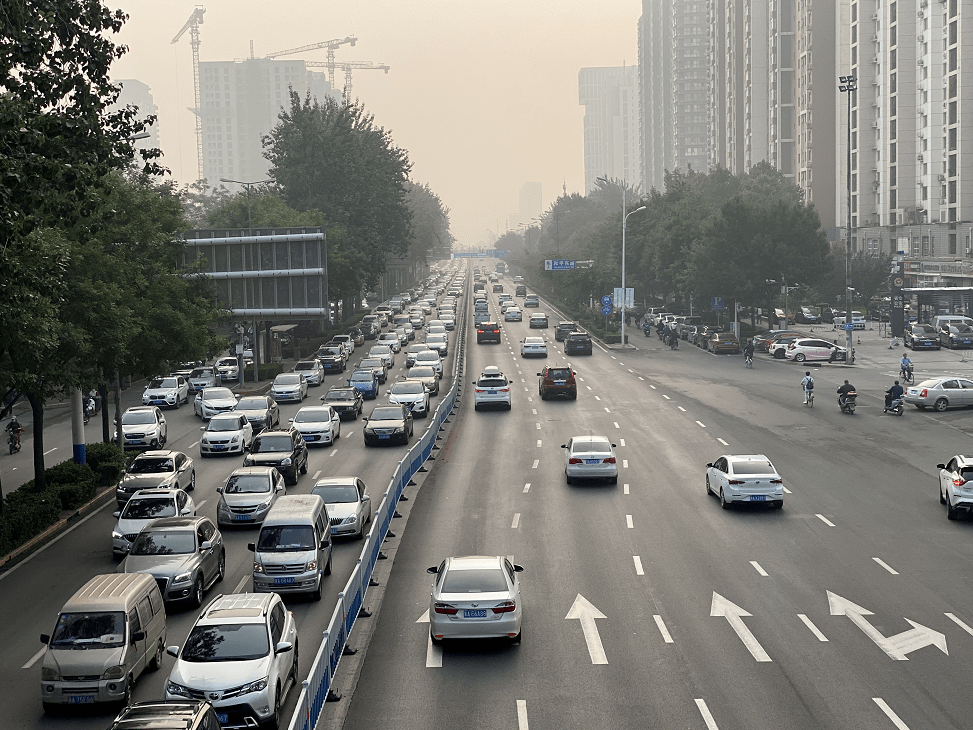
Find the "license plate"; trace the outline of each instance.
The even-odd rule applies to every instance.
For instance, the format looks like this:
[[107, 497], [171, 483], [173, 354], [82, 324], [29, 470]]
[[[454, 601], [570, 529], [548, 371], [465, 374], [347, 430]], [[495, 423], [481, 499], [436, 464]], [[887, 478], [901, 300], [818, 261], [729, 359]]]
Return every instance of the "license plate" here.
[[92, 695], [82, 695], [78, 696], [76, 695], [70, 697], [70, 704], [93, 704], [96, 698]]
[[597, 459], [585, 459], [584, 462], [586, 464], [596, 464], [600, 463], [601, 460]]
[[562, 380], [557, 380], [553, 382], [556, 385], [564, 385], [566, 381]]
[[233, 517], [234, 521], [249, 521], [252, 519], [250, 515], [234, 515]]
[[487, 614], [486, 609], [465, 609], [464, 612], [464, 618], [486, 618]]
[[213, 445], [210, 447], [214, 450], [223, 450], [227, 448], [226, 445]]
[[381, 439], [390, 439], [390, 435], [379, 435], [378, 438]]
[[488, 393], [490, 395], [496, 395], [498, 391], [494, 390], [489, 390]]
[[149, 402], [154, 405], [165, 405], [167, 401], [160, 399], [156, 399]]
[[307, 441], [316, 441], [319, 437], [316, 435], [305, 435], [303, 438]]
[[336, 527], [331, 527], [330, 530], [331, 530], [331, 534], [337, 534], [338, 531]]
[[766, 495], [751, 495], [750, 497], [750, 501], [766, 501]]
[[274, 585], [285, 585], [294, 584], [296, 578], [290, 577], [274, 577]]
[[228, 725], [228, 713], [216, 713], [218, 721], [221, 725]]

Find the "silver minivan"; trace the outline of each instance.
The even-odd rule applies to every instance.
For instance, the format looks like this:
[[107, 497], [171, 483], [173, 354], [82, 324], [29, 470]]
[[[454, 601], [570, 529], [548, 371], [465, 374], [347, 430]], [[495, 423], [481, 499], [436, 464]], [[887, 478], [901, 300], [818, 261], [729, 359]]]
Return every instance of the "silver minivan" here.
[[275, 592], [282, 594], [309, 593], [314, 600], [321, 600], [323, 576], [332, 574], [332, 547], [330, 533], [330, 521], [325, 502], [317, 495], [304, 494], [279, 496], [264, 520], [256, 543], [249, 543], [247, 548], [255, 553], [253, 573], [253, 589], [254, 593]]
[[45, 712], [51, 712], [63, 705], [80, 705], [104, 702], [117, 702], [126, 705], [131, 701], [133, 685], [144, 670], [156, 671], [160, 666], [166, 641], [166, 618], [162, 597], [155, 579], [144, 572], [95, 576], [73, 595], [59, 613], [53, 633], [40, 635], [41, 642], [47, 646], [41, 670], [41, 694]]

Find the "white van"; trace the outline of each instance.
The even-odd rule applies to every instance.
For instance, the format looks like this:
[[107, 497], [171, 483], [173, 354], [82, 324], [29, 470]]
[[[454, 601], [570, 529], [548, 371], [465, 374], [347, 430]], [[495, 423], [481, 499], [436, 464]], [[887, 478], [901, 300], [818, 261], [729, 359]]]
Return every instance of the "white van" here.
[[962, 325], [973, 327], [973, 318], [959, 315], [942, 315], [934, 318], [932, 325], [937, 331], [945, 325], [964, 326]]
[[332, 547], [330, 533], [330, 521], [325, 502], [317, 495], [304, 494], [279, 497], [263, 521], [257, 543], [248, 543], [248, 548], [255, 553], [253, 577], [253, 589], [254, 593], [275, 592], [282, 594], [309, 593], [315, 601], [321, 598], [323, 576], [332, 574]]
[[140, 573], [120, 573], [93, 577], [66, 603], [59, 614], [52, 635], [41, 635], [40, 640], [48, 647], [41, 669], [41, 694], [45, 712], [51, 712], [60, 706], [115, 702], [126, 705], [131, 701], [133, 685], [144, 670], [156, 671], [160, 666], [166, 641], [166, 619], [163, 601], [157, 582], [151, 575]]

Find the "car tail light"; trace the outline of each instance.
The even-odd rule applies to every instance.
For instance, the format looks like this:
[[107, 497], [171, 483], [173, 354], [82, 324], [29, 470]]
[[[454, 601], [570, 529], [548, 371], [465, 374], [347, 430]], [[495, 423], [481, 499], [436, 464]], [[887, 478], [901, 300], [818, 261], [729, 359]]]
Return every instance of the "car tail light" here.
[[516, 607], [516, 603], [513, 601], [504, 601], [492, 609], [494, 613], [500, 614], [515, 611]]
[[774, 479], [770, 480], [771, 485], [772, 484], [783, 484], [782, 479]]
[[458, 608], [454, 607], [450, 604], [439, 602], [434, 603], [434, 611], [439, 614], [454, 615], [458, 613]]
[[743, 480], [728, 480], [728, 484], [733, 485], [741, 485], [745, 483]]
[[484, 331], [483, 329], [479, 329], [477, 330], [478, 334], [480, 334], [484, 333]]
[[963, 486], [966, 482], [966, 480], [962, 478], [958, 477], [954, 477], [952, 481], [953, 481], [954, 486], [958, 486], [956, 487]]
[[603, 463], [609, 463], [613, 464], [617, 462], [616, 461], [615, 457], [608, 457], [603, 460]]
[[583, 459], [571, 457], [573, 458], [570, 458], [568, 463], [571, 464], [581, 464]]
[[920, 392], [919, 397], [923, 398], [927, 398], [928, 392], [925, 388]]

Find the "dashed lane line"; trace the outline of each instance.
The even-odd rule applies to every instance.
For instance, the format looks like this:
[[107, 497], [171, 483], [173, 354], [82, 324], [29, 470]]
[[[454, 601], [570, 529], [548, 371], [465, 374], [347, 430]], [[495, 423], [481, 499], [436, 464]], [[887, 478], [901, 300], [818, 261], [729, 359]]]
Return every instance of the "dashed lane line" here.
[[620, 426], [618, 422], [613, 422], [614, 428], [619, 429], [620, 429]]
[[526, 483], [523, 489], [523, 494], [529, 493], [530, 487], [531, 487], [531, 483]]
[[695, 699], [695, 702], [704, 721], [708, 730], [719, 730], [714, 718], [703, 699]]
[[516, 702], [518, 719], [518, 730], [529, 730], [527, 713], [526, 700], [517, 700]]
[[536, 442], [536, 446], [539, 448], [542, 447], [542, 440], [538, 439]]
[[640, 576], [644, 576], [644, 571], [641, 560], [640, 556], [636, 555], [633, 558], [635, 567], [636, 575]]
[[512, 523], [511, 526], [512, 529], [517, 529], [519, 525], [520, 519], [520, 513], [515, 513], [513, 517]]
[[717, 439], [722, 445], [726, 446], [730, 445], [728, 443], [721, 438], [717, 438]]
[[667, 400], [671, 400], [671, 398], [667, 395], [663, 394], [663, 396], [662, 397]]
[[29, 669], [45, 654], [47, 650], [47, 646], [42, 646], [41, 649], [22, 666], [22, 669]]
[[896, 571], [884, 561], [877, 557], [871, 558], [879, 565], [888, 571], [891, 575], [898, 575], [900, 574]]
[[626, 524], [628, 529], [634, 529], [633, 519], [632, 515], [628, 514], [627, 516], [626, 514]]
[[656, 624], [665, 643], [674, 643], [674, 642], [661, 616], [657, 614], [653, 616], [653, 617]]
[[623, 459], [623, 468], [627, 469], [628, 467], [628, 461], [627, 459]]
[[872, 698], [876, 704], [892, 722], [898, 730], [909, 730], [909, 728], [897, 715], [882, 698], [877, 698]]
[[749, 561], [750, 563], [758, 573], [760, 575], [763, 577], [769, 577], [769, 574], [760, 566], [758, 562], [754, 561]]
[[698, 425], [702, 428], [706, 428], [706, 425], [700, 421], [698, 420], [696, 420], [697, 425]]
[[317, 480], [321, 473], [321, 470], [317, 470], [312, 476], [312, 480]]
[[817, 628], [805, 614], [798, 614], [798, 616], [807, 627], [816, 637], [819, 641], [828, 642], [828, 638]]
[[831, 527], [835, 527], [835, 524], [833, 523], [822, 515], [822, 514], [817, 513], [814, 515], [824, 522], [827, 526]]
[[628, 483], [623, 484], [623, 494], [628, 495], [630, 494], [630, 487]]
[[537, 469], [539, 464], [539, 460], [534, 460], [532, 467], [533, 469]]
[[681, 406], [677, 406], [678, 410], [679, 410], [682, 412], [686, 412], [686, 409]]

